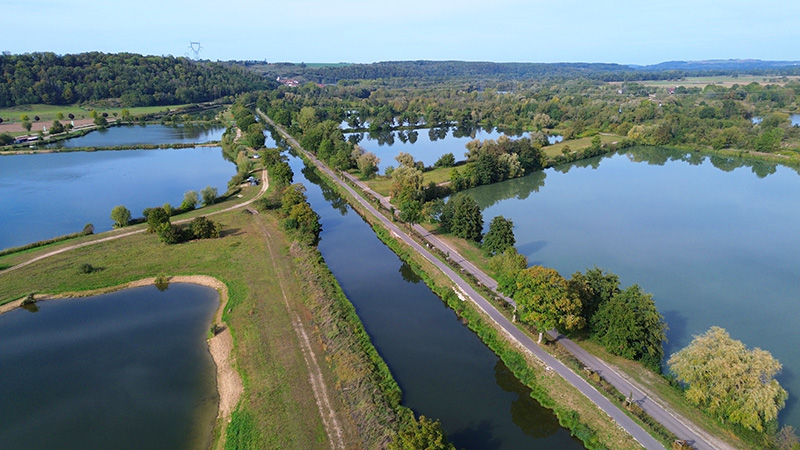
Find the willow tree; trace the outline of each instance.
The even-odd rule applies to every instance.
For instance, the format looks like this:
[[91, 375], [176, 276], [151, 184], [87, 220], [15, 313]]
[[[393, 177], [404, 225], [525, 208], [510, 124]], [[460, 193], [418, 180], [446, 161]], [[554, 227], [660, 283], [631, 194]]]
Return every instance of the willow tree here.
[[687, 347], [672, 355], [667, 363], [680, 381], [688, 385], [685, 395], [690, 402], [701, 407], [721, 419], [763, 433], [767, 425], [777, 420], [778, 413], [784, 407], [788, 394], [774, 378], [780, 372], [782, 365], [768, 352], [758, 348], [749, 351], [742, 342], [731, 338], [725, 329], [713, 326], [709, 331], [694, 338]]

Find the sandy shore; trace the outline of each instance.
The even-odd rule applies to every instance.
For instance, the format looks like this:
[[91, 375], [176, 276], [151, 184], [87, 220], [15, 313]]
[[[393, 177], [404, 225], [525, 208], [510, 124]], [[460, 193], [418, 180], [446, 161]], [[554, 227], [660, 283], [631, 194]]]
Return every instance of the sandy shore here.
[[[242, 380], [234, 366], [235, 360], [232, 355], [233, 345], [232, 336], [229, 330], [222, 320], [222, 315], [228, 300], [227, 286], [219, 280], [210, 276], [195, 275], [191, 276], [178, 276], [170, 277], [170, 283], [190, 283], [210, 287], [218, 291], [220, 295], [220, 304], [212, 321], [220, 327], [221, 331], [208, 340], [209, 351], [216, 365], [217, 379], [217, 388], [219, 396], [218, 420], [221, 426], [221, 442], [224, 441], [225, 431], [232, 412], [244, 392]], [[87, 297], [125, 289], [155, 284], [155, 278], [148, 278], [108, 288], [74, 293], [67, 293], [55, 295], [36, 295], [36, 302], [59, 298]], [[21, 306], [21, 299], [0, 306], [0, 315]]]

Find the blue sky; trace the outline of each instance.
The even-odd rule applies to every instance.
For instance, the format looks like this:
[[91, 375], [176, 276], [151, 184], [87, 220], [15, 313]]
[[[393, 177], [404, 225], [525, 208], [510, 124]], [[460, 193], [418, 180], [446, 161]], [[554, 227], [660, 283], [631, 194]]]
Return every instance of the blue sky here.
[[370, 62], [394, 60], [448, 60], [546, 62], [608, 62], [648, 64], [671, 60], [729, 59], [800, 60], [800, 0], [724, 1], [709, 0], [677, 1], [640, 0], [630, 1], [412, 0], [402, 2], [379, 0], [232, 0], [225, 2], [205, 0], [72, 1], [34, 0], [0, 0], [3, 24], [0, 34], [0, 50], [15, 53], [50, 51], [60, 54], [94, 51], [183, 56], [188, 53], [190, 40], [202, 44], [201, 58], [215, 60], [243, 59], [298, 62]]

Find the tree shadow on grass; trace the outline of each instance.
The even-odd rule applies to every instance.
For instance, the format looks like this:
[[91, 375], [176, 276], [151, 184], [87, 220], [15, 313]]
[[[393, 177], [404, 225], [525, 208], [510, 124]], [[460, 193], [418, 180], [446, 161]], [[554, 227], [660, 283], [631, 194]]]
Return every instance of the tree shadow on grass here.
[[230, 229], [223, 229], [220, 233], [220, 238], [223, 238], [229, 236], [235, 236], [243, 234], [240, 228], [232, 228]]

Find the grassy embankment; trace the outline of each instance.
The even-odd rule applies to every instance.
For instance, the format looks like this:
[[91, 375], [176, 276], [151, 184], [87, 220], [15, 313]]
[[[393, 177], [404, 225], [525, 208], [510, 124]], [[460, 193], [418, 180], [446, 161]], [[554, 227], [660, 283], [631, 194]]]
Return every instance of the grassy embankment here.
[[[485, 344], [497, 354], [512, 371], [518, 379], [532, 390], [531, 396], [544, 406], [554, 411], [562, 425], [567, 428], [590, 449], [600, 449], [604, 448], [625, 449], [642, 448], [634, 440], [587, 398], [565, 380], [549, 371], [535, 358], [518, 349], [494, 328], [491, 321], [481, 312], [469, 302], [463, 302], [453, 293], [451, 281], [428, 261], [392, 237], [388, 231], [371, 216], [360, 209], [355, 201], [343, 190], [334, 187], [371, 225], [380, 239], [382, 240], [423, 278], [428, 286], [478, 335]], [[319, 175], [327, 184], [332, 185], [323, 174]]]
[[35, 115], [40, 117], [39, 122], [49, 126], [53, 121], [57, 119], [58, 113], [62, 113], [64, 117], [61, 123], [69, 123], [68, 115], [72, 113], [76, 119], [86, 119], [91, 118], [90, 113], [93, 109], [99, 112], [106, 112], [113, 118], [114, 112], [120, 117], [123, 109], [127, 109], [133, 117], [134, 116], [164, 112], [168, 110], [172, 111], [192, 106], [192, 104], [188, 104], [161, 106], [131, 107], [130, 108], [118, 107], [107, 107], [100, 105], [58, 105], [32, 104], [4, 108], [0, 108], [0, 118], [3, 118], [4, 123], [9, 123], [20, 122], [20, 118], [22, 114], [28, 115], [32, 121]]
[[[389, 397], [396, 385], [374, 350], [367, 355], [370, 345], [357, 318], [333, 279], [312, 250], [293, 249], [273, 216], [265, 214], [251, 215], [235, 210], [212, 217], [223, 225], [222, 237], [170, 246], [158, 242], [156, 236], [142, 233], [62, 253], [9, 273], [0, 272], [0, 305], [32, 292], [53, 294], [80, 293], [117, 286], [131, 281], [160, 275], [208, 275], [223, 281], [228, 287], [230, 298], [223, 316], [234, 338], [236, 366], [244, 381], [245, 393], [228, 426], [225, 448], [319, 448], [327, 445], [328, 440], [312, 390], [305, 358], [290, 318], [299, 317], [311, 335], [311, 343], [321, 363], [323, 377], [328, 388], [338, 387], [354, 377], [364, 381], [363, 390], [348, 392], [333, 389], [332, 402], [343, 432], [343, 443], [348, 448], [373, 445], [387, 440], [396, 421]], [[0, 258], [0, 264], [6, 265], [70, 243], [54, 245]], [[337, 348], [323, 348], [323, 331], [329, 339], [334, 329], [344, 336]], [[88, 262], [101, 270], [89, 274], [78, 274], [78, 265]], [[215, 427], [216, 447], [223, 446], [218, 440], [222, 423]]]

